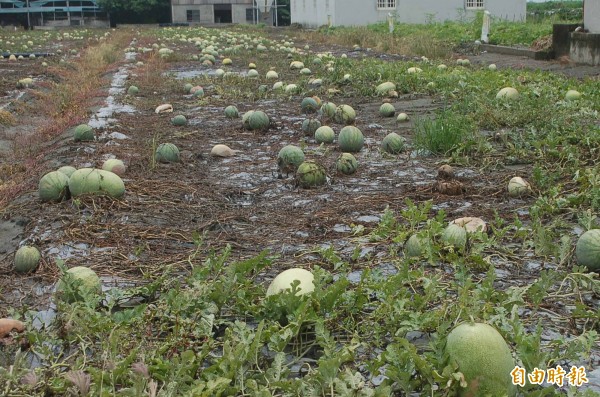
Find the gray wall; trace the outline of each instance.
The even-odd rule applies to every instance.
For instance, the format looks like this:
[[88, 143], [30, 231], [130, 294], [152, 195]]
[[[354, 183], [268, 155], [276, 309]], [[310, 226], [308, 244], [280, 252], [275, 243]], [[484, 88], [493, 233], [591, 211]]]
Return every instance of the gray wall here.
[[[476, 11], [465, 10], [465, 0], [397, 0], [396, 10], [377, 10], [376, 0], [291, 0], [291, 17], [292, 23], [299, 23], [308, 27], [316, 27], [327, 24], [327, 14], [332, 15], [333, 24], [339, 26], [343, 25], [352, 26], [365, 25], [386, 20], [388, 13], [394, 13], [397, 21], [407, 23], [423, 23], [433, 20], [437, 21], [456, 20], [472, 17]], [[526, 16], [526, 0], [485, 0], [485, 8], [495, 17], [518, 21], [524, 21]]]
[[174, 23], [187, 23], [187, 10], [200, 10], [200, 20], [199, 24], [211, 24], [215, 23], [214, 18], [214, 9], [213, 4], [232, 4], [232, 22], [241, 24], [246, 23], [252, 23], [252, 21], [246, 21], [246, 9], [252, 7], [252, 0], [173, 0], [171, 5], [173, 20]]
[[600, 0], [585, 0], [584, 7], [585, 5], [584, 14], [584, 27], [592, 33], [600, 33]]

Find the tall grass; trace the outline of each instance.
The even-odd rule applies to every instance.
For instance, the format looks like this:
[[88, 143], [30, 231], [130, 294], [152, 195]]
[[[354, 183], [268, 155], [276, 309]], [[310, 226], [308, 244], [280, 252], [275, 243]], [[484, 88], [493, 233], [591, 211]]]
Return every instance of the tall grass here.
[[432, 153], [437, 154], [447, 155], [462, 147], [472, 142], [474, 138], [475, 126], [473, 122], [467, 117], [445, 109], [432, 119], [428, 118], [420, 118], [415, 121], [415, 132], [413, 140], [413, 144], [417, 150], [426, 150]]

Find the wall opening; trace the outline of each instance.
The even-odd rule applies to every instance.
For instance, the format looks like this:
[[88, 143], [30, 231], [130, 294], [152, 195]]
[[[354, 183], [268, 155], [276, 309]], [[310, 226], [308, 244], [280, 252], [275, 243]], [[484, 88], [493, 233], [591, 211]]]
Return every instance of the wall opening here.
[[214, 23], [232, 23], [232, 4], [216, 4], [212, 7], [214, 7]]

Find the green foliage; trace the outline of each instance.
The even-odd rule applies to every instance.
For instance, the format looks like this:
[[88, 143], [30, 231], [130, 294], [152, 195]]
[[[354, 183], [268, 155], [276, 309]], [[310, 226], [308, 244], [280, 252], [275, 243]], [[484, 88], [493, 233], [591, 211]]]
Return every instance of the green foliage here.
[[475, 137], [475, 125], [469, 118], [448, 110], [446, 110], [437, 114], [435, 118], [431, 119], [427, 118], [423, 118], [415, 120], [415, 133], [413, 142], [415, 147], [420, 150], [425, 150], [437, 154], [450, 154], [457, 150], [465, 148], [472, 143]]

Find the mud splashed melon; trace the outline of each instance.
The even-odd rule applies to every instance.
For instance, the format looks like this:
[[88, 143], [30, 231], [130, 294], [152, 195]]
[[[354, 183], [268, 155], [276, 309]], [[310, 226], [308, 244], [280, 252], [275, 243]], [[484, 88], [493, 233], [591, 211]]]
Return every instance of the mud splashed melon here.
[[73, 133], [74, 139], [76, 142], [81, 141], [92, 141], [95, 139], [95, 135], [94, 131], [92, 127], [86, 124], [81, 124], [75, 128]]
[[321, 124], [319, 120], [315, 119], [305, 119], [302, 124], [302, 130], [305, 134], [310, 136], [315, 134], [317, 130], [321, 127]]
[[17, 251], [15, 255], [14, 262], [14, 268], [17, 273], [27, 273], [35, 270], [39, 264], [41, 259], [41, 255], [39, 251], [36, 247], [28, 246], [21, 246]]
[[331, 143], [333, 142], [335, 138], [335, 134], [332, 128], [328, 126], [320, 126], [315, 132], [314, 136], [317, 143]]
[[299, 185], [303, 188], [308, 188], [320, 186], [326, 184], [326, 172], [323, 166], [313, 161], [309, 160], [302, 163], [298, 168], [296, 172], [296, 178]]
[[69, 177], [60, 171], [52, 171], [42, 177], [39, 182], [38, 191], [40, 199], [45, 202], [59, 202], [69, 197]]
[[284, 271], [277, 276], [276, 276], [267, 289], [266, 296], [270, 296], [278, 294], [286, 290], [292, 290], [292, 285], [297, 279], [298, 283], [296, 295], [301, 295], [310, 293], [314, 291], [314, 277], [312, 273], [304, 269], [297, 268], [293, 268]]
[[76, 197], [87, 194], [100, 195], [106, 195], [115, 198], [119, 198], [123, 196], [125, 192], [125, 187], [121, 178], [117, 175], [111, 172], [103, 170], [88, 168], [82, 168], [73, 173], [69, 179], [69, 189], [73, 197]]
[[94, 271], [84, 266], [78, 266], [68, 270], [58, 282], [56, 289], [58, 296], [68, 302], [81, 301], [87, 296], [98, 294], [102, 292], [100, 279]]
[[345, 126], [340, 132], [338, 138], [338, 142], [340, 149], [344, 152], [348, 152], [352, 153], [359, 152], [362, 148], [364, 144], [364, 137], [360, 129], [356, 127], [352, 126]]
[[392, 154], [397, 154], [402, 152], [404, 148], [404, 138], [397, 134], [392, 132], [385, 137], [382, 142], [382, 149], [386, 152]]
[[355, 157], [350, 153], [343, 153], [336, 159], [336, 167], [337, 171], [345, 175], [350, 175], [356, 172], [358, 167], [358, 163]]
[[334, 115], [334, 119], [337, 123], [342, 124], [348, 125], [353, 124], [356, 118], [356, 114], [354, 110], [351, 106], [347, 105], [340, 105], [336, 110]]
[[515, 368], [515, 362], [508, 346], [501, 334], [492, 326], [481, 323], [463, 323], [452, 330], [447, 338], [446, 351], [450, 359], [458, 365], [458, 369], [464, 376], [467, 386], [459, 391], [459, 396], [505, 396], [512, 397], [517, 395], [517, 387], [513, 385], [510, 373]]
[[576, 252], [578, 265], [585, 266], [591, 271], [600, 272], [600, 229], [593, 229], [584, 233], [580, 236], [576, 245]]
[[155, 154], [155, 160], [161, 163], [180, 162], [180, 154], [179, 150], [175, 144], [169, 143], [164, 143], [159, 145], [156, 149]]
[[304, 152], [298, 147], [293, 145], [287, 145], [280, 150], [278, 154], [277, 160], [279, 171], [282, 173], [295, 173], [299, 166], [304, 162], [305, 158]]

